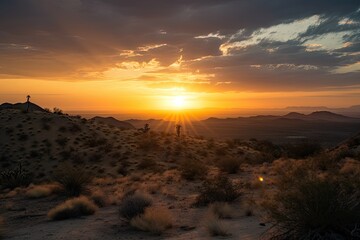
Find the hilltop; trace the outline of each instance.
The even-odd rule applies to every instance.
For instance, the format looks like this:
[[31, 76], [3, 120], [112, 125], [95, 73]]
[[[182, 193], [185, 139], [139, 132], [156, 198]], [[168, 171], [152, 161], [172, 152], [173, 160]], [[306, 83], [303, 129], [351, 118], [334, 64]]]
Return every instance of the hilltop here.
[[[153, 120], [150, 126], [152, 130], [145, 133], [124, 122], [111, 118], [86, 119], [79, 116], [70, 116], [59, 111], [33, 111], [27, 112], [16, 109], [1, 109], [0, 114], [0, 190], [0, 213], [9, 224], [5, 235], [17, 239], [59, 239], [63, 238], [130, 239], [158, 239], [157, 235], [137, 230], [145, 227], [138, 223], [129, 222], [119, 215], [119, 211], [125, 204], [127, 197], [139, 194], [145, 199], [151, 199], [155, 220], [162, 219], [164, 212], [170, 214], [166, 219], [171, 222], [171, 229], [161, 229], [163, 239], [208, 239], [211, 234], [211, 229], [217, 227], [236, 238], [258, 239], [271, 225], [264, 216], [267, 214], [263, 207], [281, 187], [292, 184], [298, 173], [303, 177], [308, 168], [323, 177], [328, 175], [328, 170], [349, 176], [360, 173], [360, 146], [359, 134], [331, 149], [324, 149], [317, 143], [302, 141], [295, 144], [277, 145], [272, 142], [254, 139], [244, 140], [222, 140], [189, 135], [185, 132], [178, 138], [170, 128], [166, 131], [158, 131], [154, 125], [158, 120]], [[92, 206], [94, 215], [63, 221], [53, 221], [49, 214], [56, 206], [72, 199], [69, 195], [69, 189], [58, 179], [61, 172], [65, 175], [66, 182], [82, 185], [81, 199]], [[15, 176], [20, 167], [28, 182], [17, 182], [17, 177], [9, 178], [1, 176]], [[260, 116], [252, 120], [261, 123], [263, 118], [274, 122], [273, 116]], [[82, 182], [83, 176], [91, 176], [91, 182]], [[294, 119], [280, 117], [277, 121], [294, 121]], [[225, 205], [211, 205], [217, 201], [227, 201]], [[225, 214], [224, 217], [210, 217], [214, 214]], [[144, 122], [132, 121], [142, 127]], [[226, 119], [225, 121], [238, 121], [243, 119]], [[146, 227], [152, 231], [159, 231], [154, 227]], [[212, 119], [208, 124], [212, 122], [223, 121], [218, 119]]]

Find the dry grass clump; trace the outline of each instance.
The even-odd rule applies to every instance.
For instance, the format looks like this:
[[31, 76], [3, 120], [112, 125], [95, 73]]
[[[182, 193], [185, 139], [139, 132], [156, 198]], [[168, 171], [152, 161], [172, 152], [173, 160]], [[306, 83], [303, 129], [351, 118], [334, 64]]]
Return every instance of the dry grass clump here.
[[151, 206], [153, 201], [152, 202], [152, 198], [149, 195], [142, 193], [137, 192], [132, 195], [128, 196], [127, 196], [123, 199], [120, 208], [120, 216], [126, 218], [124, 219], [130, 220], [144, 213], [145, 209]]
[[92, 193], [90, 197], [93, 202], [99, 207], [104, 207], [110, 204], [110, 200], [108, 196], [106, 196], [104, 192], [101, 190], [97, 190], [93, 192]]
[[2, 188], [7, 189], [5, 188], [13, 189], [18, 187], [27, 186], [31, 183], [32, 179], [30, 174], [26, 171], [23, 168], [21, 163], [19, 163], [19, 164], [16, 168], [12, 169], [8, 169], [0, 172], [0, 189]]
[[172, 227], [172, 217], [170, 213], [167, 209], [158, 207], [148, 207], [150, 208], [146, 208], [144, 214], [139, 215], [131, 219], [130, 224], [134, 227], [143, 231], [145, 231], [160, 235], [161, 234], [167, 229], [168, 229]]
[[211, 204], [209, 207], [210, 212], [215, 216], [221, 219], [230, 219], [234, 217], [234, 209], [227, 203], [221, 202], [218, 202]]
[[347, 159], [343, 164], [340, 170], [340, 173], [346, 175], [356, 175], [360, 176], [360, 162], [356, 160], [351, 159]]
[[56, 172], [54, 180], [60, 184], [63, 188], [64, 192], [69, 196], [78, 196], [82, 193], [86, 192], [88, 189], [87, 190], [87, 185], [91, 182], [92, 178], [92, 177], [88, 172], [81, 168], [76, 168], [69, 165], [65, 165]]
[[52, 220], [62, 220], [71, 218], [75, 218], [86, 215], [91, 215], [95, 213], [97, 209], [97, 206], [91, 201], [87, 198], [83, 196], [75, 198], [71, 199], [70, 199], [60, 204], [48, 212], [48, 217]]
[[230, 174], [234, 174], [238, 172], [240, 167], [241, 163], [240, 159], [236, 158], [232, 158], [228, 157], [230, 158], [224, 158], [220, 160], [217, 164], [217, 165], [222, 171]]
[[359, 182], [358, 178], [347, 179], [339, 176], [322, 179], [318, 177], [298, 179], [298, 181], [292, 182], [292, 188], [278, 192], [273, 201], [266, 205], [267, 210], [274, 225], [269, 234], [270, 239], [317, 239], [321, 240], [344, 239], [360, 239], [359, 225], [360, 221], [360, 201]]
[[206, 165], [199, 161], [194, 159], [187, 159], [189, 160], [185, 160], [180, 166], [180, 169], [181, 175], [184, 179], [189, 180], [201, 179], [205, 177], [207, 173], [208, 169], [207, 169]]
[[232, 183], [230, 179], [224, 175], [220, 175], [212, 179], [208, 179], [204, 181], [200, 190], [200, 194], [197, 198], [195, 205], [199, 206], [203, 206], [215, 202], [231, 202], [235, 200], [240, 196], [240, 192], [238, 190], [238, 186]]
[[207, 230], [211, 236], [219, 236], [226, 237], [231, 235], [228, 229], [222, 220], [221, 220], [215, 216], [209, 216], [205, 223], [205, 226]]
[[40, 198], [47, 197], [56, 192], [58, 192], [62, 189], [61, 188], [59, 185], [55, 184], [48, 184], [46, 185], [37, 185], [29, 187], [25, 194], [27, 198]]

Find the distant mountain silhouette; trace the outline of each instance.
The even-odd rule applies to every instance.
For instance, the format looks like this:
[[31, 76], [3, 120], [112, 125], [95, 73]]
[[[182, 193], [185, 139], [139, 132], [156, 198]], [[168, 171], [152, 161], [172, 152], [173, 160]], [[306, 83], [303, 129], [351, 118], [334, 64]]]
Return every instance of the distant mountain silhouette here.
[[[27, 108], [27, 104], [26, 102], [24, 103], [17, 103], [13, 104], [9, 103], [4, 103], [0, 105], [0, 110], [7, 109], [11, 109], [26, 110]], [[34, 111], [47, 112], [44, 109], [37, 105], [31, 102], [30, 101], [29, 111]]]
[[101, 117], [97, 116], [90, 119], [91, 120], [97, 122], [106, 124], [112, 126], [117, 127], [121, 129], [135, 129], [135, 128], [131, 123], [124, 121], [120, 121], [116, 119], [113, 117]]
[[301, 113], [295, 112], [291, 112], [283, 116], [284, 118], [293, 119], [306, 119], [307, 115]]
[[360, 119], [358, 118], [354, 118], [335, 113], [328, 111], [317, 111], [309, 114], [308, 115], [295, 112], [292, 112], [287, 114], [282, 117], [285, 118], [293, 119], [306, 120], [310, 120], [315, 121], [313, 120], [333, 121], [341, 122], [354, 121], [360, 121]]

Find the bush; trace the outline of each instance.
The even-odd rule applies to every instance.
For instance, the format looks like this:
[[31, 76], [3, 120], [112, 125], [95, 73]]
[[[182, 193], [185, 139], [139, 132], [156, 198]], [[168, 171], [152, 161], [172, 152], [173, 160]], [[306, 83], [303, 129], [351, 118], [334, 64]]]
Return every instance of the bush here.
[[150, 208], [146, 208], [144, 214], [136, 216], [137, 217], [132, 218], [130, 222], [131, 226], [135, 227], [138, 229], [156, 234], [161, 234], [167, 229], [172, 227], [172, 217], [170, 213], [167, 209], [156, 207], [148, 207]]
[[29, 187], [25, 194], [27, 198], [41, 198], [49, 196], [54, 193], [60, 192], [61, 188], [58, 184], [47, 184], [45, 185], [38, 185]]
[[139, 215], [143, 214], [146, 208], [152, 205], [152, 201], [151, 197], [145, 194], [141, 193], [135, 193], [135, 194], [125, 197], [122, 202], [120, 208], [120, 216], [126, 218], [124, 219], [130, 220]]
[[180, 167], [181, 176], [185, 179], [188, 180], [202, 179], [207, 173], [207, 167], [201, 162], [196, 160], [188, 159], [183, 162]]
[[63, 111], [59, 108], [55, 108], [57, 107], [53, 108], [53, 112], [54, 114], [63, 115]]
[[205, 226], [207, 230], [211, 236], [221, 236], [226, 237], [231, 235], [229, 232], [229, 231], [222, 221], [216, 217], [215, 216], [211, 216], [205, 223]]
[[274, 224], [274, 228], [269, 233], [271, 239], [335, 239], [358, 239], [360, 235], [358, 227], [360, 220], [360, 197], [358, 187], [358, 180], [351, 180], [339, 177], [330, 179], [321, 179], [314, 177], [315, 178], [306, 179], [293, 184], [293, 188], [286, 191], [280, 191], [275, 197], [273, 202], [267, 205], [267, 210], [271, 219]]
[[19, 163], [18, 167], [12, 170], [5, 170], [0, 173], [0, 184], [2, 188], [8, 188], [13, 189], [17, 187], [28, 186], [31, 182], [31, 175], [23, 170], [22, 165], [23, 164]]
[[150, 134], [146, 134], [148, 135], [141, 135], [141, 137], [138, 142], [138, 145], [139, 149], [146, 151], [154, 150], [158, 149], [160, 145], [159, 144], [158, 140], [155, 135]]
[[63, 188], [63, 189], [68, 196], [78, 196], [82, 193], [86, 192], [87, 190], [87, 185], [91, 182], [92, 178], [90, 174], [84, 170], [79, 168], [72, 167], [67, 165], [65, 165], [57, 171], [54, 177], [54, 180], [60, 184]]
[[212, 204], [211, 203], [209, 210], [210, 208], [211, 213], [215, 216], [222, 219], [228, 219], [232, 218], [234, 213], [234, 209], [227, 203], [221, 202], [217, 202]]
[[51, 220], [62, 220], [71, 218], [75, 218], [86, 215], [91, 215], [95, 213], [97, 209], [96, 205], [91, 201], [87, 198], [83, 196], [82, 195], [81, 197], [70, 199], [60, 204], [54, 208], [49, 211], [48, 216]]
[[204, 181], [200, 190], [200, 194], [197, 198], [195, 205], [199, 206], [203, 206], [214, 202], [231, 202], [237, 199], [240, 195], [238, 191], [236, 186], [232, 183], [230, 179], [223, 175], [220, 175], [215, 178]]
[[157, 167], [157, 163], [156, 162], [153, 158], [143, 158], [139, 163], [137, 167], [139, 169], [155, 169]]
[[240, 164], [241, 166], [241, 162], [239, 159], [235, 158], [225, 158], [221, 160], [217, 163], [217, 164], [220, 169], [224, 172], [231, 174], [234, 174], [238, 172], [239, 170]]

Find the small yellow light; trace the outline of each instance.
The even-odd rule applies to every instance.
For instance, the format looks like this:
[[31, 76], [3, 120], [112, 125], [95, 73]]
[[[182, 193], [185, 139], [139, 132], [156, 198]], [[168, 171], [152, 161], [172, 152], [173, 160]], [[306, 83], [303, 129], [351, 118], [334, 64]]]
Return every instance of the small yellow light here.
[[264, 178], [260, 176], [258, 178], [260, 182], [263, 182], [264, 180]]

